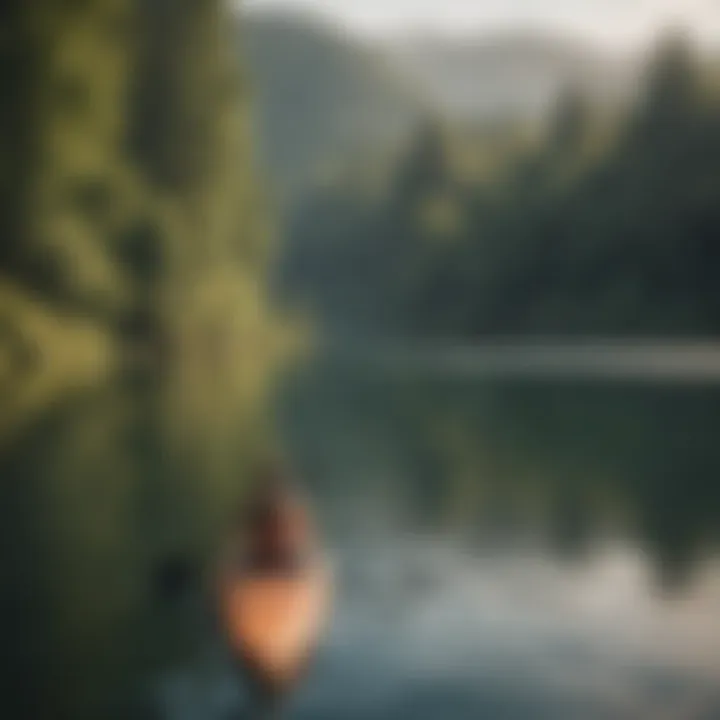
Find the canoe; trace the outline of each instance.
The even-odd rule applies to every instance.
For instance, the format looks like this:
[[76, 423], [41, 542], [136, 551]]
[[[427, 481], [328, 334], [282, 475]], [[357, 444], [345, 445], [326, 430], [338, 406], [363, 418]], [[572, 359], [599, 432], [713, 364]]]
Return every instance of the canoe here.
[[256, 691], [265, 695], [282, 696], [300, 679], [312, 656], [328, 613], [330, 594], [329, 574], [307, 508], [287, 486], [262, 488], [251, 501], [231, 535], [219, 575], [218, 594], [221, 627], [232, 653]]

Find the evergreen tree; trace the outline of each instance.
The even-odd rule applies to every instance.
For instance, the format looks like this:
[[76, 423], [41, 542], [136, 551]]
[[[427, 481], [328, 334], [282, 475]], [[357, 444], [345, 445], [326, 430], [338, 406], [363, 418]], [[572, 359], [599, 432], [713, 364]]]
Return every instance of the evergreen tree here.
[[[717, 84], [692, 47], [681, 35], [662, 39], [647, 70], [645, 90], [636, 104], [611, 121], [572, 89], [561, 96], [544, 138], [531, 144], [518, 142], [491, 176], [461, 182], [446, 153], [448, 135], [462, 149], [462, 129], [447, 128], [442, 134], [435, 123], [426, 123], [396, 170], [387, 196], [368, 212], [364, 233], [342, 224], [343, 212], [337, 212], [334, 236], [353, 239], [333, 246], [334, 287], [355, 283], [357, 264], [352, 261], [357, 245], [373, 247], [376, 269], [363, 301], [356, 296], [354, 305], [376, 306], [381, 297], [390, 320], [382, 329], [402, 334], [476, 337], [489, 334], [614, 335], [715, 335], [720, 329], [720, 294], [717, 289], [718, 243], [720, 197], [717, 182], [720, 160]], [[323, 202], [317, 202], [320, 218], [304, 215], [304, 238], [323, 224]], [[455, 232], [428, 233], [438, 217], [454, 218]], [[296, 263], [307, 268], [328, 258], [309, 255]], [[336, 318], [343, 303], [326, 287]], [[296, 256], [305, 245], [300, 237], [293, 240]], [[479, 150], [465, 139], [464, 151], [469, 155]], [[345, 316], [350, 324], [356, 313]]]

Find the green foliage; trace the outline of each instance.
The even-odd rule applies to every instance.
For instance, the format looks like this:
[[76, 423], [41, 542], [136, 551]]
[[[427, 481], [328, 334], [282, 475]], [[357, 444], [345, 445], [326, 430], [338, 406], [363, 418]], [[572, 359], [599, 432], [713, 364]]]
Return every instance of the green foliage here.
[[[6, 337], [27, 335], [28, 313], [14, 313], [13, 308], [29, 306], [58, 328], [51, 342], [72, 344], [71, 318], [96, 326], [99, 336], [116, 336], [123, 357], [149, 357], [176, 369], [189, 363], [198, 379], [223, 369], [226, 388], [223, 398], [230, 404], [245, 401], [231, 389], [262, 386], [272, 359], [274, 321], [267, 308], [264, 283], [271, 257], [270, 229], [252, 158], [248, 92], [237, 68], [235, 28], [224, 2], [214, 0], [40, 0], [30, 3], [12, 0], [2, 8], [0, 92], [3, 108], [0, 130], [0, 282], [11, 282], [13, 303], [0, 308], [4, 323], [14, 326]], [[187, 359], [199, 344], [213, 345], [214, 365]], [[57, 357], [56, 348], [41, 346], [38, 351], [45, 358]], [[0, 338], [0, 356], [16, 352]]]
[[[216, 541], [247, 464], [266, 440], [265, 401], [276, 351], [276, 321], [270, 311], [265, 283], [272, 251], [264, 201], [253, 167], [247, 91], [236, 64], [234, 29], [221, 0], [11, 0], [0, 7], [0, 363], [0, 452], [3, 506], [10, 509], [3, 538], [11, 585], [1, 611], [14, 627], [8, 635], [13, 691], [7, 701], [10, 716], [56, 718], [140, 717], [142, 708], [129, 707], [126, 700], [157, 663], [180, 645], [184, 629], [152, 607], [152, 567], [167, 552], [188, 552], [198, 557]], [[108, 382], [111, 375], [122, 374], [122, 383]]]
[[[573, 90], [561, 97], [553, 120], [540, 141], [502, 140], [495, 131], [474, 136], [460, 128], [421, 127], [410, 150], [395, 169], [388, 191], [379, 201], [359, 203], [352, 189], [336, 188], [309, 203], [296, 215], [284, 277], [290, 295], [309, 298], [333, 330], [468, 338], [504, 334], [688, 335], [720, 333], [720, 296], [717, 285], [720, 221], [720, 101], [708, 68], [682, 38], [670, 37], [659, 44], [638, 102], [612, 121]], [[456, 160], [485, 159], [486, 171], [466, 172]]]

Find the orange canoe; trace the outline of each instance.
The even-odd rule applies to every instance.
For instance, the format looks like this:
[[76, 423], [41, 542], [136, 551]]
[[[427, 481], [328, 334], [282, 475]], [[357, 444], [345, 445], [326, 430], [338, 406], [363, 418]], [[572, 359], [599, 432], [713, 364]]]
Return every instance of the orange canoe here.
[[221, 566], [219, 582], [219, 608], [222, 627], [231, 649], [257, 690], [274, 695], [285, 693], [300, 677], [315, 647], [328, 611], [330, 591], [328, 573], [318, 548], [306, 508], [285, 488], [272, 487], [263, 489], [241, 522], [229, 544], [227, 555]]

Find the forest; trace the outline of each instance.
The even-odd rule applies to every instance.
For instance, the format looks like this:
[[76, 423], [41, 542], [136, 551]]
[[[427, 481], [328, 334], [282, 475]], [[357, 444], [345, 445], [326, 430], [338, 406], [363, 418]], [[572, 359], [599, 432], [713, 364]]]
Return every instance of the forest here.
[[720, 75], [716, 64], [699, 52], [682, 33], [674, 31], [659, 39], [631, 102], [603, 105], [571, 85], [562, 93], [549, 120], [541, 126], [514, 121], [470, 125], [438, 119], [430, 114], [418, 122], [411, 141], [401, 152], [389, 153], [341, 180], [316, 187], [292, 215], [282, 278], [287, 297], [318, 312], [328, 333], [366, 337], [413, 337], [468, 341], [505, 336], [584, 337], [716, 336], [720, 331], [720, 290], [716, 279], [720, 261]]
[[217, 396], [242, 403], [260, 387], [268, 361], [265, 342], [273, 322], [266, 303], [264, 279], [270, 262], [272, 229], [253, 155], [249, 113], [250, 92], [235, 55], [235, 22], [224, 2], [192, 0], [179, 5], [171, 0], [9, 0], [0, 8], [0, 96], [4, 110], [0, 119], [0, 427], [13, 427], [70, 389], [85, 386], [127, 365], [163, 366], [164, 377], [189, 388], [189, 378], [204, 377], [203, 402], [211, 391], [208, 378], [217, 378]]

